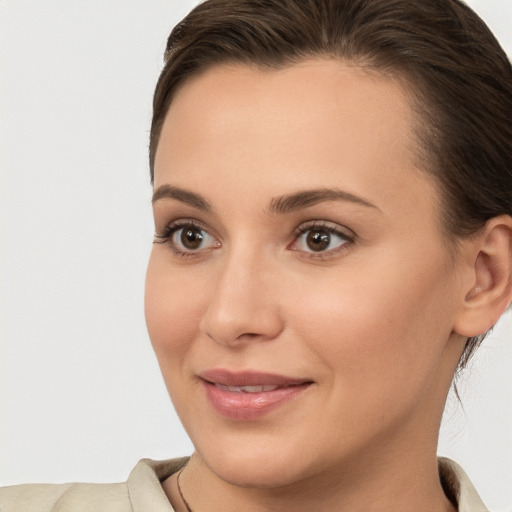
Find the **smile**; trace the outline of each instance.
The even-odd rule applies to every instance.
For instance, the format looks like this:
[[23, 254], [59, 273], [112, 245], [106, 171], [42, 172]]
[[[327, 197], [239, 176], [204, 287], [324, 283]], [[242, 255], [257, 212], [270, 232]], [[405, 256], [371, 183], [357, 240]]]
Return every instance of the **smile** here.
[[254, 420], [262, 417], [297, 398], [314, 383], [308, 379], [296, 379], [278, 375], [258, 372], [249, 372], [235, 373], [224, 370], [211, 370], [200, 375], [208, 402], [215, 412], [225, 418], [233, 420]]

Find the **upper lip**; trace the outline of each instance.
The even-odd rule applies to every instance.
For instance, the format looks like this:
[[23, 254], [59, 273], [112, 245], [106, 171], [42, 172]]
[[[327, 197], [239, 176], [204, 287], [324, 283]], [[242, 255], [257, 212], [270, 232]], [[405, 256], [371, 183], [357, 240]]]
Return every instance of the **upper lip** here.
[[314, 382], [311, 379], [297, 378], [290, 377], [277, 374], [252, 370], [242, 371], [233, 371], [225, 369], [212, 369], [200, 373], [199, 377], [208, 382], [215, 384], [219, 384], [227, 386], [256, 386], [260, 385], [289, 386]]

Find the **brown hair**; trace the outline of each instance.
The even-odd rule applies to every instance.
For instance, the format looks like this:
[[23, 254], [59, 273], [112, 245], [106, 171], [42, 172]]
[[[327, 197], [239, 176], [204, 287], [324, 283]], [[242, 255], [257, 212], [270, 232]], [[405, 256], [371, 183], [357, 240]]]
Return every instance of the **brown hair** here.
[[[512, 67], [504, 52], [486, 25], [471, 9], [459, 0], [208, 0], [197, 7], [176, 26], [169, 37], [165, 54], [165, 66], [156, 85], [150, 139], [150, 168], [153, 181], [155, 155], [163, 122], [174, 94], [188, 80], [217, 64], [234, 63], [279, 68], [312, 57], [337, 58], [365, 68], [404, 78], [419, 116], [418, 136], [420, 143], [423, 168], [436, 179], [442, 192], [443, 206], [443, 226], [452, 241], [475, 232], [491, 218], [503, 214], [512, 215]], [[461, 369], [486, 334], [468, 339], [460, 364]]]

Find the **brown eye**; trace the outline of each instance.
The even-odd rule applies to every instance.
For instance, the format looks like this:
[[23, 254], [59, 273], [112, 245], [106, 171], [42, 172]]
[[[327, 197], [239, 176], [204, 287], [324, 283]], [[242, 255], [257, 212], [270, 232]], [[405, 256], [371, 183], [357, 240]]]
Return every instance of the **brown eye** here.
[[354, 241], [353, 237], [345, 233], [345, 229], [333, 223], [328, 224], [323, 221], [317, 224], [313, 223], [299, 228], [296, 234], [296, 238], [290, 248], [296, 250], [312, 255], [316, 253], [320, 256], [334, 254], [339, 250], [346, 246], [350, 245]]
[[330, 244], [331, 240], [331, 235], [329, 232], [322, 230], [312, 230], [307, 233], [306, 239], [306, 243], [309, 249], [316, 252], [322, 251], [328, 248]]
[[206, 230], [192, 223], [185, 222], [170, 225], [162, 235], [157, 235], [157, 238], [161, 239], [160, 243], [164, 243], [168, 244], [174, 253], [182, 255], [188, 255], [199, 254], [209, 250], [217, 248], [221, 246], [220, 242]]
[[181, 230], [180, 241], [184, 248], [190, 250], [194, 250], [199, 249], [204, 239], [203, 233], [201, 229], [193, 227], [189, 227]]

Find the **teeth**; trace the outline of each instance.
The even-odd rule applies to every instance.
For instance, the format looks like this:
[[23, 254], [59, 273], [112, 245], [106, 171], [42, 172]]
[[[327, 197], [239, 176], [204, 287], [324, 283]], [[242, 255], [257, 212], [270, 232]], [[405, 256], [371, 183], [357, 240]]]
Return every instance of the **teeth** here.
[[231, 392], [242, 393], [253, 393], [273, 391], [279, 387], [276, 385], [264, 385], [242, 386], [229, 386], [216, 383], [215, 386], [223, 390]]
[[244, 386], [242, 387], [243, 391], [250, 393], [253, 392], [261, 392], [272, 391], [278, 388], [278, 386], [276, 385], [262, 385], [260, 386]]

